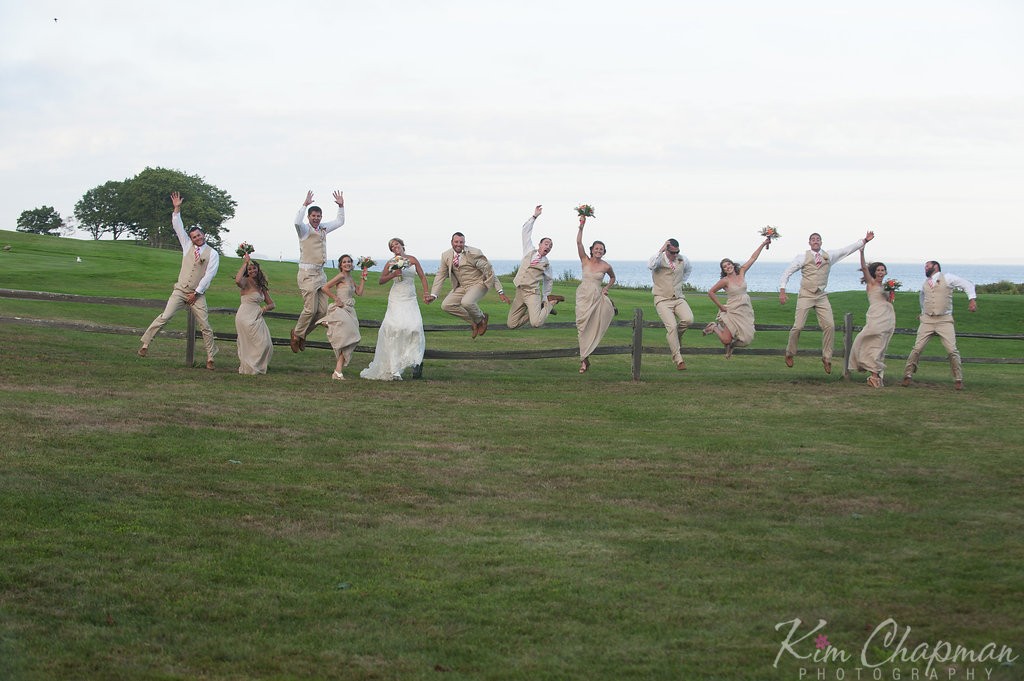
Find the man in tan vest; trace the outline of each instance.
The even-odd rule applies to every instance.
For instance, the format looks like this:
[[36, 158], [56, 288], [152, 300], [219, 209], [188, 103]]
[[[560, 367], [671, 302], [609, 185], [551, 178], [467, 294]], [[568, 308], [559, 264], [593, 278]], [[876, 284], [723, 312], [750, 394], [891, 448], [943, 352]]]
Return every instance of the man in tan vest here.
[[205, 294], [219, 268], [219, 253], [207, 244], [203, 233], [198, 225], [190, 226], [187, 235], [180, 214], [182, 200], [178, 192], [173, 192], [170, 196], [173, 205], [172, 227], [183, 249], [182, 263], [178, 279], [163, 312], [148, 327], [141, 339], [142, 346], [138, 351], [139, 357], [147, 357], [149, 346], [154, 337], [174, 316], [183, 306], [187, 306], [202, 334], [207, 357], [206, 369], [214, 370], [214, 357], [217, 351], [214, 341], [214, 335], [208, 321], [208, 311]]
[[494, 288], [503, 302], [509, 304], [510, 300], [504, 293], [500, 282], [488, 260], [480, 250], [466, 245], [464, 233], [455, 232], [450, 240], [452, 248], [442, 253], [439, 267], [430, 292], [424, 294], [424, 300], [428, 305], [437, 298], [446, 279], [452, 279], [452, 290], [442, 302], [442, 310], [471, 324], [473, 338], [486, 333], [489, 316], [480, 309], [477, 303], [485, 296], [489, 288]]
[[671, 237], [664, 243], [659, 251], [649, 259], [648, 266], [652, 273], [653, 286], [652, 291], [657, 312], [666, 329], [668, 344], [672, 355], [672, 359], [679, 371], [687, 368], [681, 353], [681, 336], [693, 321], [694, 317], [682, 291], [683, 284], [692, 271], [692, 263], [680, 253], [679, 241]]
[[938, 336], [947, 352], [956, 390], [962, 390], [963, 384], [961, 357], [956, 345], [953, 311], [953, 289], [962, 289], [968, 296], [968, 311], [975, 312], [977, 308], [975, 287], [973, 283], [956, 275], [942, 273], [940, 264], [936, 261], [927, 261], [925, 265], [926, 279], [922, 286], [919, 298], [921, 308], [920, 323], [915, 343], [906, 363], [902, 385], [909, 386], [913, 375], [917, 370], [920, 356], [925, 346], [933, 336]]
[[515, 329], [528, 323], [535, 328], [541, 326], [546, 320], [549, 314], [554, 314], [554, 305], [564, 300], [564, 296], [550, 294], [554, 281], [547, 256], [554, 244], [550, 238], [542, 238], [535, 249], [532, 239], [532, 234], [536, 219], [541, 215], [542, 205], [535, 206], [534, 215], [524, 223], [522, 230], [523, 257], [514, 280], [516, 291], [507, 319], [508, 329]]
[[785, 288], [791, 276], [799, 270], [801, 274], [801, 283], [796, 307], [795, 322], [790, 332], [784, 361], [788, 367], [793, 367], [798, 345], [798, 340], [810, 310], [814, 309], [822, 332], [822, 363], [826, 373], [831, 374], [835, 327], [833, 314], [826, 290], [831, 266], [862, 247], [875, 236], [869, 230], [864, 238], [842, 249], [826, 251], [821, 248], [822, 239], [819, 233], [812, 233], [809, 238], [809, 249], [803, 254], [796, 256], [783, 273], [779, 285], [779, 303], [785, 305], [787, 301]]
[[[333, 196], [338, 208], [336, 219], [327, 223], [322, 223], [322, 210], [313, 204], [313, 192], [308, 190], [303, 206], [299, 210], [293, 222], [300, 243], [300, 254], [297, 277], [298, 286], [303, 300], [303, 308], [291, 333], [290, 346], [293, 352], [304, 351], [306, 335], [316, 326], [316, 322], [326, 315], [330, 299], [320, 288], [328, 282], [323, 268], [327, 258], [326, 235], [345, 224], [343, 192], [334, 191]], [[308, 217], [308, 226], [304, 221], [304, 217]]]

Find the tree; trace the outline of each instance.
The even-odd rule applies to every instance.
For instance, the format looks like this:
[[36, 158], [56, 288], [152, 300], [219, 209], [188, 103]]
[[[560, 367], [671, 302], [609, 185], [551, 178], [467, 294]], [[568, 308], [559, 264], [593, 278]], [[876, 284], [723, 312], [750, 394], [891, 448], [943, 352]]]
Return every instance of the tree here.
[[60, 236], [60, 232], [65, 226], [65, 222], [58, 212], [52, 206], [42, 206], [37, 208], [22, 212], [17, 221], [16, 231], [56, 236]]
[[120, 183], [117, 193], [117, 203], [122, 221], [134, 235], [149, 242], [152, 247], [177, 246], [178, 242], [171, 228], [172, 205], [169, 197], [172, 191], [178, 191], [183, 198], [182, 217], [186, 227], [197, 224], [201, 227], [211, 247], [221, 250], [222, 234], [229, 231], [222, 223], [234, 216], [237, 203], [223, 190], [207, 183], [198, 175], [188, 175], [176, 170], [146, 167], [141, 173]]
[[125, 221], [125, 212], [122, 207], [121, 198], [124, 182], [114, 181], [110, 181], [87, 191], [74, 207], [74, 214], [83, 229], [93, 236], [98, 241], [104, 233], [110, 233], [115, 241], [124, 233], [130, 231], [133, 226]]

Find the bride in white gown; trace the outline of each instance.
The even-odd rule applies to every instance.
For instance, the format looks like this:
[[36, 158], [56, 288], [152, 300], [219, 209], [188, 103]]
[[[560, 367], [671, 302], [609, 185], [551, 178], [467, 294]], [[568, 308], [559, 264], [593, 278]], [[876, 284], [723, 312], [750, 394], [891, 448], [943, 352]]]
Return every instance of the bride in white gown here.
[[393, 282], [389, 295], [387, 309], [379, 331], [373, 361], [359, 374], [362, 378], [374, 380], [400, 380], [403, 369], [420, 365], [423, 359], [425, 347], [425, 339], [414, 279], [410, 270], [414, 267], [416, 276], [420, 279], [424, 293], [429, 291], [427, 280], [418, 259], [405, 253], [404, 242], [398, 238], [392, 238], [387, 246], [394, 255], [385, 265], [379, 283]]

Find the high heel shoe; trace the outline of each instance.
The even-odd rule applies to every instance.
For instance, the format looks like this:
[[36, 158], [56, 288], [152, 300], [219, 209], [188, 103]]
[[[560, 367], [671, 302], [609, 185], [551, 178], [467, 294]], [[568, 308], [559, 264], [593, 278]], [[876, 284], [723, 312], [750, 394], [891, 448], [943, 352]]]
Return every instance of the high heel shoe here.
[[345, 380], [343, 375], [341, 372], [335, 371], [332, 374], [332, 379], [335, 380]]

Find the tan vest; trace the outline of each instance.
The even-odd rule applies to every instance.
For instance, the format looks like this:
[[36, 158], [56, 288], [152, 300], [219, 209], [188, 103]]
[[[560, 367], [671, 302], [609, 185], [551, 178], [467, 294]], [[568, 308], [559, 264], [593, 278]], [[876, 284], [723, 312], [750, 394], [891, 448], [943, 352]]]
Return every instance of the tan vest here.
[[190, 244], [188, 248], [183, 251], [183, 259], [177, 283], [177, 287], [189, 292], [195, 292], [196, 288], [206, 273], [209, 260], [210, 247], [207, 243], [201, 248], [199, 261], [195, 261], [194, 254], [195, 248], [194, 244]]
[[683, 277], [685, 266], [685, 261], [677, 261], [676, 268], [659, 266], [652, 270], [652, 292], [655, 298], [684, 298], [682, 291]]
[[322, 230], [313, 230], [311, 227], [306, 237], [300, 240], [300, 263], [319, 265], [323, 265], [326, 261], [327, 252], [326, 249], [326, 232]]
[[922, 314], [931, 317], [944, 316], [949, 314], [953, 304], [953, 287], [949, 286], [943, 274], [940, 272], [935, 285], [931, 286], [926, 279], [922, 287]]
[[540, 262], [534, 266], [530, 264], [537, 252], [533, 250], [522, 259], [514, 281], [514, 283], [517, 287], [522, 286], [528, 288], [539, 288], [544, 278], [544, 271], [549, 267], [546, 258], [542, 258]]
[[823, 291], [828, 282], [830, 267], [830, 260], [826, 251], [819, 251], [823, 261], [820, 267], [815, 264], [815, 255], [813, 251], [807, 250], [805, 255], [805, 259], [801, 269], [801, 278], [800, 293], [814, 294]]

